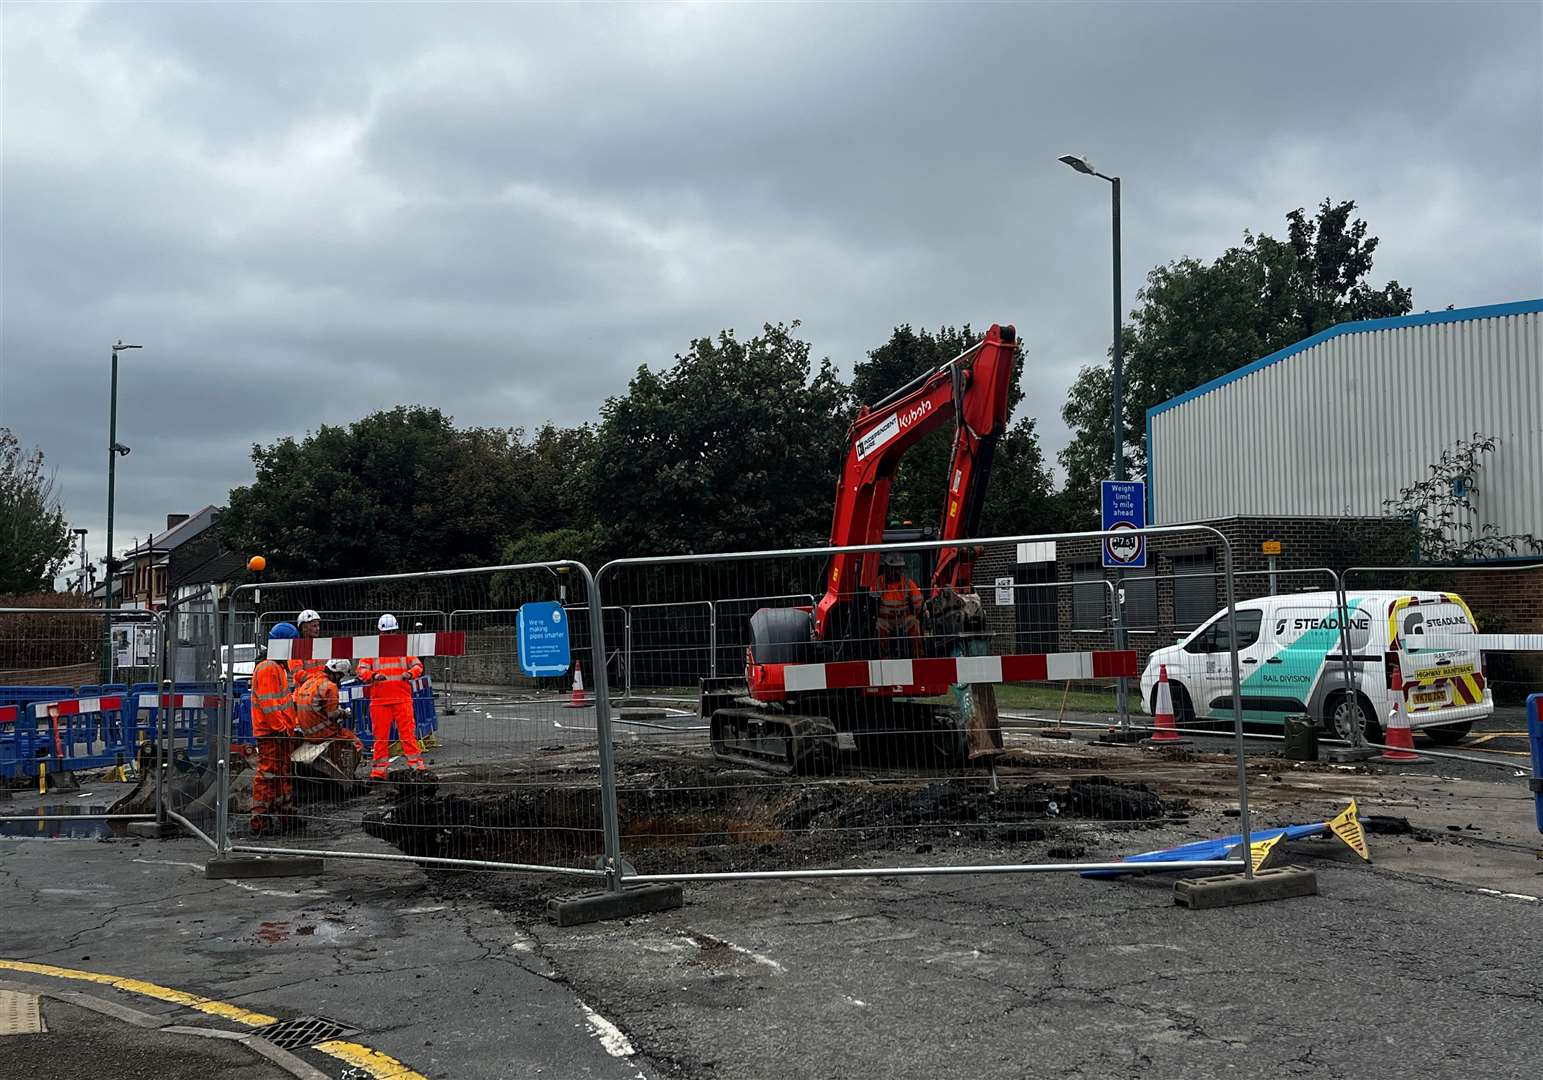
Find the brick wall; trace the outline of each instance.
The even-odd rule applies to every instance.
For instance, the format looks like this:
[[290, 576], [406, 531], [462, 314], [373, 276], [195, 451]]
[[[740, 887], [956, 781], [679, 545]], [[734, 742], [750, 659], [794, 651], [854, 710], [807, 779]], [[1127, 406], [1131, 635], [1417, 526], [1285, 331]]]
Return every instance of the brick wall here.
[[[1267, 539], [1281, 542], [1283, 550], [1277, 561], [1277, 588], [1281, 593], [1332, 589], [1330, 576], [1310, 571], [1325, 567], [1339, 571], [1354, 564], [1377, 560], [1409, 538], [1408, 526], [1383, 519], [1269, 518], [1234, 518], [1206, 523], [1224, 535], [1233, 548], [1235, 598], [1240, 601], [1269, 594], [1268, 559], [1260, 549]], [[1172, 644], [1193, 625], [1181, 625], [1175, 617], [1175, 559], [1210, 552], [1214, 558], [1214, 611], [1225, 604], [1222, 545], [1213, 533], [1199, 529], [1149, 537], [1148, 569], [1128, 571], [1128, 577], [1156, 575], [1156, 621], [1128, 629], [1128, 640], [1142, 665], [1153, 650]], [[1060, 542], [1057, 549], [1058, 609], [1060, 648], [1066, 652], [1115, 646], [1112, 626], [1096, 631], [1075, 629], [1073, 617], [1073, 567], [1101, 562], [1100, 543], [1095, 540]], [[1112, 571], [1100, 575], [1112, 580]]]

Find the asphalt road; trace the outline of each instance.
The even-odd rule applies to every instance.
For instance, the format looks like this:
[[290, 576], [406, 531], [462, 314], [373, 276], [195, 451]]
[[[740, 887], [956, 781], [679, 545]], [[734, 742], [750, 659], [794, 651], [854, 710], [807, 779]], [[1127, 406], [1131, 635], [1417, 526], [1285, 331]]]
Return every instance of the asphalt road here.
[[[1214, 1077], [1499, 1078], [1536, 1076], [1532, 1031], [1543, 1012], [1543, 845], [1512, 767], [1442, 763], [1263, 775], [1255, 784], [1258, 825], [1322, 819], [1353, 795], [1366, 815], [1409, 820], [1409, 832], [1370, 835], [1374, 862], [1365, 865], [1334, 840], [1290, 844], [1284, 858], [1318, 870], [1319, 896], [1208, 912], [1175, 907], [1169, 879], [1086, 880], [1066, 874], [705, 883], [689, 885], [685, 909], [611, 924], [561, 929], [542, 923], [531, 898], [574, 891], [570, 881], [424, 871], [408, 864], [329, 860], [323, 877], [251, 882], [205, 881], [206, 849], [192, 840], [154, 841], [0, 838], [0, 958], [141, 979], [279, 1016], [328, 1015], [362, 1031], [355, 1037], [433, 1078], [557, 1077], [785, 1080], [1092, 1076], [1176, 1080]], [[489, 708], [446, 720], [435, 766], [446, 770], [509, 747], [593, 741], [593, 711], [551, 705]], [[1089, 822], [1069, 824], [1091, 857], [1107, 858], [1236, 830], [1222, 805], [1135, 834]], [[904, 858], [939, 863], [1043, 861], [1059, 836], [995, 848], [961, 836]], [[1507, 717], [1483, 725], [1484, 746], [1509, 747]], [[312, 1051], [304, 1058], [330, 1077], [363, 1078]], [[52, 977], [0, 969], [0, 980], [51, 987]], [[44, 1057], [30, 1077], [83, 1076]], [[73, 988], [128, 999], [121, 991], [78, 983]], [[154, 1012], [176, 1006], [135, 998], [133, 1006]], [[683, 713], [665, 725], [685, 729], [701, 722]], [[1279, 744], [1249, 739], [1250, 748], [1273, 754]], [[360, 837], [356, 850], [389, 850]], [[25, 812], [21, 796], [0, 813]]]

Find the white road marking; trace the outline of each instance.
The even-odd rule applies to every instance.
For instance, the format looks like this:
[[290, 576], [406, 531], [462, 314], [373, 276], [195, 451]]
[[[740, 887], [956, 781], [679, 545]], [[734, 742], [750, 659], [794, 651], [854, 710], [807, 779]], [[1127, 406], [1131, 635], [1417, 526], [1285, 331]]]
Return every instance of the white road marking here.
[[586, 1021], [605, 1050], [613, 1057], [631, 1057], [636, 1052], [627, 1037], [613, 1024], [585, 1003], [579, 1000], [580, 1007], [583, 1011]]
[[723, 945], [738, 954], [746, 957], [761, 965], [781, 973], [786, 973], [783, 965], [773, 959], [730, 941], [698, 931], [685, 931], [684, 936], [695, 941], [699, 945], [704, 943]]
[[1481, 894], [1532, 903], [1543, 903], [1543, 898], [1524, 894], [1506, 892], [1485, 888], [1480, 888], [1476, 891]]
[[[289, 899], [294, 899], [328, 895], [324, 890], [314, 889], [298, 892], [260, 888], [239, 880], [225, 879], [225, 883], [256, 894]], [[185, 867], [202, 873], [205, 869], [203, 865], [191, 862], [137, 858], [132, 861], [139, 864]]]
[[421, 915], [440, 912], [446, 910], [443, 904], [438, 906], [420, 907], [402, 910], [399, 914], [404, 915]]

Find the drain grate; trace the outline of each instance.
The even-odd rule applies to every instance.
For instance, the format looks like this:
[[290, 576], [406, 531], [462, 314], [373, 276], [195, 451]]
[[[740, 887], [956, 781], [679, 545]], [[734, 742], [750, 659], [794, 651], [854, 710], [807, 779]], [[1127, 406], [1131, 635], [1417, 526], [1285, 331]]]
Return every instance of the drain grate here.
[[0, 1036], [9, 1036], [42, 1033], [46, 1031], [41, 1015], [40, 998], [36, 995], [10, 990], [0, 990]]
[[357, 1034], [359, 1030], [332, 1019], [318, 1016], [308, 1016], [278, 1021], [256, 1029], [251, 1033], [282, 1049], [289, 1050], [301, 1049], [329, 1040]]

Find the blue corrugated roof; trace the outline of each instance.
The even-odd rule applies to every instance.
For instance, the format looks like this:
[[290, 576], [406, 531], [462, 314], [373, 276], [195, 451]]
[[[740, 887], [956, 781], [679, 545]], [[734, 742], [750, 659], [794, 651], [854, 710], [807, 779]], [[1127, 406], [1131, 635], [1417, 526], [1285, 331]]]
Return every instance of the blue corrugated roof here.
[[1460, 322], [1543, 311], [1543, 298], [1457, 309], [1434, 311], [1394, 317], [1337, 324], [1292, 345], [1260, 358], [1147, 410], [1145, 420], [1146, 448], [1146, 480], [1149, 520], [1155, 520], [1155, 495], [1153, 488], [1152, 420], [1155, 416], [1211, 391], [1336, 337], [1349, 334], [1390, 330], [1406, 327]]
[[1348, 334], [1389, 330], [1406, 327], [1467, 321], [1543, 311], [1543, 298], [1468, 308], [1436, 311], [1379, 319], [1338, 324], [1205, 383], [1172, 399], [1147, 410], [1148, 436], [1151, 417], [1333, 338]]

